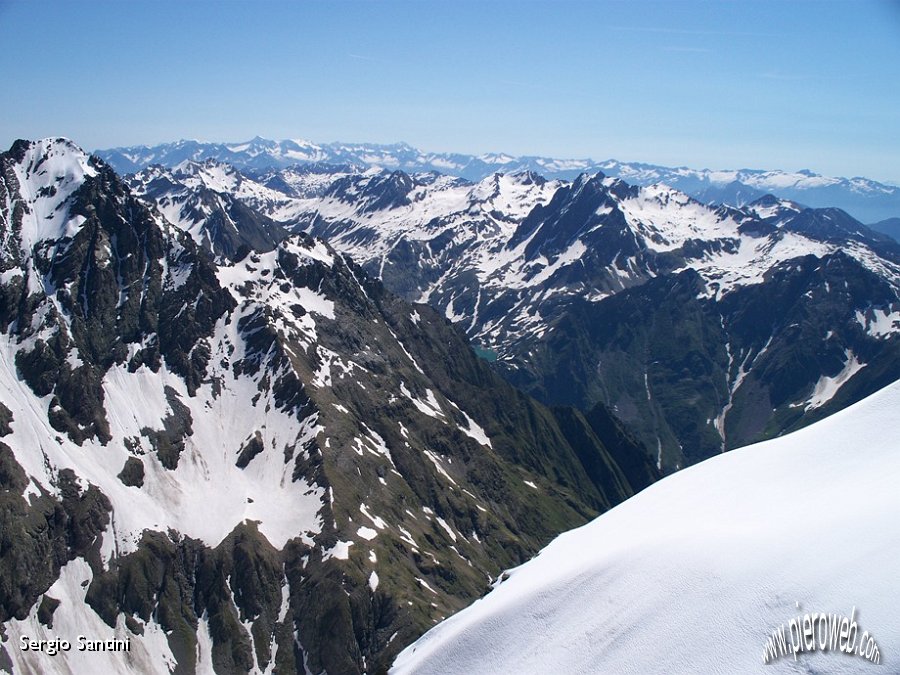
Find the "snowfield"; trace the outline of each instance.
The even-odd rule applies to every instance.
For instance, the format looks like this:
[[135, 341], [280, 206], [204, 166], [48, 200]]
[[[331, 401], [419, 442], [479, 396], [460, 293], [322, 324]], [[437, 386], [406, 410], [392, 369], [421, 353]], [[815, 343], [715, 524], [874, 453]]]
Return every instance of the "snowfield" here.
[[[900, 540], [896, 518], [900, 505], [900, 383], [895, 383], [853, 406], [800, 431], [712, 458], [660, 481], [585, 526], [559, 536], [533, 560], [513, 570], [488, 596], [435, 627], [398, 656], [391, 674], [512, 673], [900, 673], [900, 612], [896, 574]], [[818, 651], [763, 664], [764, 647], [771, 632], [799, 615], [823, 612], [849, 617], [854, 609], [860, 635], [867, 630], [882, 654], [880, 666], [839, 651]]]

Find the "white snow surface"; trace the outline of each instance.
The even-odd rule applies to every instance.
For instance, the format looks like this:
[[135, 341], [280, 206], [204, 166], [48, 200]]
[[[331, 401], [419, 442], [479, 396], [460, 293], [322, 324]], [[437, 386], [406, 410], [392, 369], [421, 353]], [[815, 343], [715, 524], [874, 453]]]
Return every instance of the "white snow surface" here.
[[[23, 270], [13, 268], [3, 273], [3, 281], [24, 271], [30, 292], [40, 291], [40, 272], [35, 269], [33, 258], [35, 247], [50, 241], [52, 247], [47, 253], [61, 256], [85, 221], [82, 215], [71, 216], [69, 209], [71, 199], [87, 178], [96, 175], [96, 170], [90, 163], [88, 155], [66, 138], [46, 138], [29, 144], [21, 160], [12, 165], [12, 174], [20, 189], [0, 195], [0, 257], [13, 260], [21, 253]], [[11, 217], [17, 201], [23, 206], [20, 232], [11, 226]]]
[[[387, 145], [332, 143], [317, 144], [303, 139], [274, 140], [255, 138], [249, 141], [223, 144], [199, 144], [190, 155], [196, 161], [211, 157], [240, 164], [252, 159], [266, 158], [273, 166], [304, 162], [349, 163], [354, 165], [399, 167], [408, 172], [436, 170], [452, 174], [463, 173], [474, 164], [484, 164], [484, 169], [521, 170], [528, 168], [537, 169], [545, 175], [573, 171], [594, 173], [598, 170], [633, 182], [645, 184], [676, 179], [692, 179], [696, 182], [725, 187], [735, 180], [764, 192], [788, 188], [800, 190], [839, 186], [861, 194], [892, 194], [896, 186], [888, 182], [878, 182], [860, 177], [847, 178], [820, 175], [808, 170], [719, 169], [662, 166], [609, 159], [600, 162], [590, 158], [566, 158], [514, 156], [503, 152], [490, 152], [479, 155], [450, 154], [423, 151], [404, 144]], [[114, 149], [134, 162], [146, 166], [164, 160], [167, 152], [183, 148], [184, 141], [154, 146], [136, 146]]]
[[[516, 569], [485, 598], [435, 627], [397, 657], [392, 674], [506, 673], [812, 673], [900, 672], [900, 610], [897, 605], [896, 561], [900, 550], [900, 531], [895, 522], [900, 506], [900, 415], [900, 381], [830, 417], [795, 433], [717, 456], [664, 479], [585, 526], [559, 536], [534, 559]], [[882, 657], [882, 668], [841, 652], [818, 652], [763, 665], [764, 643], [773, 630], [808, 611], [850, 616], [854, 606], [860, 633], [867, 630], [877, 643]]]
[[21, 161], [12, 166], [20, 188], [21, 195], [29, 208], [23, 218], [21, 238], [24, 251], [31, 251], [35, 244], [48, 239], [57, 239], [74, 235], [85, 220], [81, 217], [70, 218], [68, 210], [64, 205], [76, 190], [83, 184], [85, 177], [96, 175], [96, 170], [90, 165], [88, 156], [70, 141], [63, 138], [47, 138], [30, 144]]
[[821, 376], [816, 385], [805, 409], [808, 410], [819, 407], [830, 401], [841, 387], [867, 364], [860, 362], [856, 355], [848, 350], [845, 353], [845, 366], [836, 376]]
[[860, 326], [871, 335], [878, 338], [882, 338], [889, 337], [900, 330], [900, 311], [896, 310], [890, 311], [886, 309], [875, 309], [865, 313], [856, 311], [856, 319]]
[[[260, 531], [279, 549], [290, 538], [319, 532], [321, 525], [318, 513], [323, 504], [324, 490], [292, 479], [293, 463], [284, 461], [283, 447], [296, 444], [299, 453], [303, 442], [321, 431], [314, 417], [302, 423], [276, 408], [269, 393], [253, 404], [258, 384], [250, 378], [236, 377], [225, 367], [214, 374], [224, 379], [221, 393], [216, 397], [210, 384], [203, 385], [193, 397], [188, 395], [184, 381], [163, 366], [157, 374], [144, 367], [131, 374], [124, 365], [111, 368], [104, 379], [105, 405], [113, 440], [104, 446], [92, 439], [79, 446], [50, 426], [46, 411], [50, 397], [39, 398], [17, 376], [13, 355], [15, 348], [7, 335], [0, 335], [0, 399], [13, 413], [12, 434], [4, 438], [29, 476], [53, 493], [52, 478], [62, 468], [72, 468], [84, 483], [96, 484], [113, 504], [112, 526], [104, 535], [104, 559], [133, 551], [145, 528], [163, 532], [171, 528], [215, 547], [236, 525], [246, 520], [260, 521]], [[161, 429], [170, 409], [163, 387], [169, 386], [191, 413], [193, 434], [188, 436], [176, 470], [165, 469], [153, 451], [141, 456], [146, 473], [142, 488], [126, 487], [117, 476], [129, 455], [124, 439], [141, 439], [142, 428]], [[241, 344], [234, 320], [228, 326], [222, 318], [212, 341], [213, 364], [220, 362], [232, 344]], [[266, 448], [243, 470], [235, 464], [241, 445], [259, 432]]]

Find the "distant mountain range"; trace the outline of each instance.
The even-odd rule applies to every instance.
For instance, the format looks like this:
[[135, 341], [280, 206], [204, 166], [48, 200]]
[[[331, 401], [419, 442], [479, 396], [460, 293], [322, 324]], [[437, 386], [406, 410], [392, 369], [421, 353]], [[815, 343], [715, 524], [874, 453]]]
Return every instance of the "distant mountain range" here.
[[213, 143], [185, 140], [153, 146], [136, 146], [95, 151], [121, 174], [133, 173], [155, 164], [173, 167], [186, 160], [200, 161], [211, 159], [245, 170], [279, 169], [298, 164], [321, 163], [348, 165], [358, 168], [378, 167], [407, 173], [438, 172], [476, 182], [496, 172], [507, 174], [530, 171], [548, 178], [573, 179], [582, 173], [602, 173], [641, 186], [663, 183], [703, 202], [742, 206], [768, 193], [812, 207], [839, 207], [866, 224], [900, 216], [900, 188], [862, 177], [844, 178], [823, 176], [807, 170], [794, 172], [774, 170], [717, 170], [668, 167], [612, 160], [566, 159], [500, 154], [475, 155], [425, 152], [402, 143], [388, 145], [335, 143], [317, 144], [303, 140], [272, 141], [258, 137], [244, 143]]
[[875, 230], [886, 234], [890, 236], [895, 240], [900, 241], [900, 217], [893, 217], [871, 224], [870, 227]]

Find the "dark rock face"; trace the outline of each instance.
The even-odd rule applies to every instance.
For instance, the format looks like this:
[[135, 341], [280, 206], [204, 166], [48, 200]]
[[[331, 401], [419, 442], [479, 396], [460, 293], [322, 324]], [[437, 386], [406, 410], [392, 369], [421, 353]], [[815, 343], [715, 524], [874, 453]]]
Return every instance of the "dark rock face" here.
[[364, 212], [375, 212], [383, 209], [396, 208], [410, 203], [408, 195], [415, 186], [413, 179], [407, 174], [401, 171], [395, 171], [388, 174], [371, 177], [359, 176], [354, 176], [338, 179], [326, 190], [325, 195], [347, 203], [360, 203]]
[[[811, 318], [826, 333], [860, 314], [874, 320], [900, 301], [900, 250], [896, 243], [866, 227], [838, 208], [811, 208], [760, 192], [739, 180], [724, 188], [688, 171], [663, 173], [696, 198], [660, 184], [641, 188], [612, 177], [624, 167], [613, 162], [601, 173], [575, 175], [570, 183], [549, 183], [532, 175], [491, 176], [472, 186], [422, 174], [335, 171], [328, 186], [303, 196], [316, 198], [294, 213], [288, 225], [326, 238], [407, 300], [423, 300], [463, 325], [473, 342], [497, 355], [495, 367], [511, 381], [549, 405], [574, 405], [586, 412], [599, 402], [627, 421], [668, 471], [721, 451], [808, 423], [832, 404], [809, 406], [819, 378], [837, 377], [850, 352], [866, 366], [854, 372], [835, 401], [848, 401], [889, 376], [880, 364], [890, 360], [896, 334], [830, 340], [829, 359], [784, 360], [779, 371], [758, 371], [765, 359], [748, 358], [788, 325], [774, 324], [759, 344], [748, 322], [732, 321], [715, 303], [730, 307], [763, 295], [782, 313]], [[842, 309], [801, 292], [776, 267], [814, 252], [819, 261], [842, 252], [849, 254], [846, 280], [872, 271], [894, 290], [854, 295]], [[782, 389], [784, 378], [795, 379], [785, 413], [767, 414], [783, 404], [768, 400], [769, 388]], [[289, 184], [292, 173], [271, 171], [266, 185], [281, 185], [284, 200], [297, 193]], [[661, 168], [645, 166], [635, 175], [656, 175]], [[728, 199], [707, 205], [714, 192]], [[249, 200], [270, 214], [278, 210]], [[432, 196], [447, 206], [436, 209]]]
[[[534, 356], [531, 368], [508, 372], [510, 380], [539, 398], [585, 408], [598, 400], [611, 407], [648, 448], [661, 447], [663, 467], [685, 466], [728, 448], [741, 446], [813, 422], [860, 399], [899, 377], [897, 336], [872, 336], [858, 323], [856, 315], [870, 307], [892, 308], [897, 295], [890, 285], [859, 265], [854, 259], [841, 253], [819, 258], [808, 256], [775, 268], [765, 282], [735, 290], [719, 301], [702, 297], [702, 284], [694, 272], [659, 278], [595, 304], [575, 302]], [[865, 378], [849, 383], [833, 398], [816, 407], [806, 407], [821, 377], [836, 377], [848, 363], [848, 353], [865, 363]]]
[[[57, 499], [46, 492], [27, 501], [23, 495], [29, 481], [7, 445], [0, 443], [0, 560], [0, 623], [13, 618], [24, 619], [29, 611], [59, 576], [60, 569], [67, 561], [80, 557], [97, 562], [99, 553], [99, 536], [108, 524], [111, 507], [108, 499], [93, 485], [81, 492], [73, 471], [66, 469], [59, 472], [57, 488], [60, 494]], [[42, 615], [49, 621], [55, 607], [52, 600], [47, 600]]]
[[[0, 158], [4, 191], [0, 196], [0, 330], [32, 408], [4, 395], [0, 408], [0, 594], [0, 621], [25, 617], [36, 604], [44, 626], [69, 599], [45, 595], [67, 561], [81, 556], [94, 573], [85, 600], [110, 627], [122, 618], [136, 637], [152, 623], [164, 629], [179, 672], [193, 672], [199, 636], [211, 635], [211, 663], [221, 673], [275, 666], [281, 672], [382, 673], [400, 649], [435, 623], [480, 596], [502, 570], [525, 561], [554, 535], [604, 511], [667, 472], [726, 449], [809, 423], [900, 377], [897, 332], [884, 328], [900, 308], [892, 276], [898, 252], [841, 214], [762, 199], [753, 211], [720, 207], [702, 212], [711, 228], [735, 225], [727, 236], [677, 238], [665, 220], [638, 222], [633, 209], [706, 208], [680, 194], [660, 189], [635, 207], [639, 189], [601, 175], [583, 176], [544, 199], [525, 189], [548, 186], [536, 176], [521, 176], [502, 189], [529, 195], [535, 206], [514, 216], [503, 211], [500, 175], [480, 186], [465, 209], [424, 223], [425, 238], [398, 237], [361, 267], [304, 234], [290, 237], [233, 195], [202, 190], [182, 195], [189, 219], [203, 231], [197, 241], [167, 223], [98, 159], [57, 168], [72, 147], [19, 143]], [[224, 531], [207, 542], [185, 528], [153, 526], [129, 532], [128, 553], [117, 551], [130, 502], [181, 476], [208, 481], [222, 456], [222, 484], [207, 496], [216, 503], [243, 483], [266, 475], [272, 492], [288, 486], [317, 500], [306, 525], [283, 532], [277, 546], [255, 506], [269, 498], [265, 491], [242, 497]], [[356, 209], [367, 225], [309, 212], [297, 223], [359, 252], [382, 244], [377, 215], [410, 208], [439, 177], [385, 173], [344, 176], [316, 194]], [[774, 247], [796, 235], [824, 244], [868, 247], [888, 271], [879, 274], [844, 252], [794, 258], [766, 268], [761, 280], [722, 292], [727, 282], [701, 265], [761, 240]], [[46, 443], [69, 443], [73, 465], [118, 449], [105, 491], [29, 452], [18, 433], [24, 412], [46, 407]], [[486, 241], [489, 260], [519, 257], [506, 269], [457, 264]], [[442, 316], [453, 316], [496, 357], [491, 365], [475, 356], [463, 331]], [[134, 397], [134, 424], [123, 434], [124, 405], [107, 391]], [[161, 179], [140, 184], [146, 196], [178, 187]], [[822, 397], [822, 381], [847, 380], [831, 399]], [[256, 418], [243, 428], [213, 409]], [[190, 495], [174, 491], [163, 498], [164, 510]], [[37, 200], [25, 199], [19, 179], [29, 181]], [[387, 290], [434, 305], [410, 305]]]
[[[89, 588], [86, 600], [108, 624], [114, 625], [119, 611], [135, 618], [134, 634], [140, 634], [140, 625], [155, 619], [169, 633], [168, 642], [181, 668], [192, 672], [196, 652], [198, 623], [201, 617], [207, 622], [213, 645], [212, 660], [216, 672], [247, 673], [257, 664], [265, 670], [273, 656], [270, 645], [276, 645], [277, 668], [295, 672], [298, 654], [294, 651], [291, 609], [281, 617], [284, 556], [269, 544], [252, 525], [241, 525], [213, 550], [194, 540], [147, 531], [136, 552], [115, 560], [109, 570], [98, 575]], [[245, 621], [253, 624], [249, 635], [244, 627]]]
[[236, 464], [240, 468], [246, 468], [254, 457], [263, 452], [264, 448], [261, 436], [258, 432], [241, 447]]
[[[96, 176], [88, 176], [65, 204], [71, 218], [85, 219], [74, 235], [42, 242], [31, 251], [22, 251], [14, 240], [6, 247], [2, 262], [7, 270], [30, 259], [32, 267], [23, 267], [23, 276], [4, 286], [0, 304], [0, 325], [11, 326], [17, 341], [36, 336], [33, 350], [18, 352], [16, 364], [24, 379], [38, 396], [52, 395], [50, 421], [54, 428], [80, 443], [91, 437], [106, 443], [110, 438], [100, 381], [111, 366], [125, 362], [129, 345], [144, 344], [131, 361], [132, 365], [145, 363], [158, 366], [160, 359], [185, 379], [190, 391], [196, 388], [204, 373], [207, 356], [198, 341], [209, 335], [216, 320], [234, 304], [232, 298], [218, 286], [213, 267], [186, 236], [161, 230], [146, 206], [133, 197], [111, 169], [96, 162]], [[43, 274], [49, 295], [28, 292], [27, 276], [33, 274]], [[21, 219], [14, 214], [5, 238], [21, 232]], [[4, 175], [12, 174], [11, 156], [3, 156]], [[37, 336], [50, 330], [55, 331], [47, 340]], [[76, 352], [78, 366], [66, 357]]]
[[[149, 200], [154, 200], [170, 214], [177, 213], [177, 226], [190, 232], [196, 243], [212, 256], [222, 260], [240, 260], [250, 251], [265, 252], [273, 250], [289, 233], [276, 221], [239, 201], [234, 195], [207, 187], [191, 187], [196, 181], [197, 175], [207, 171], [216, 171], [222, 166], [214, 163], [188, 163], [170, 172], [157, 165], [128, 179], [130, 185], [137, 195]], [[235, 189], [239, 190], [244, 177], [228, 166], [227, 171], [235, 182]]]
[[[279, 249], [271, 276], [244, 286], [245, 302], [286, 282], [289, 288], [315, 288], [336, 305], [334, 321], [317, 320], [317, 346], [304, 351], [296, 346], [301, 337], [288, 330], [278, 334], [265, 327], [282, 319], [281, 311], [247, 313], [240, 329], [252, 335], [240, 367], [243, 372], [259, 372], [284, 358], [300, 376], [277, 388], [276, 404], [299, 412], [313, 408], [329, 432], [329, 447], [309, 454], [310, 460], [296, 467], [344, 498], [329, 507], [324, 531], [318, 535], [303, 567], [294, 556], [284, 562], [296, 616], [307, 665], [314, 671], [347, 672], [386, 668], [401, 646], [440, 617], [484, 593], [484, 571], [524, 562], [536, 547], [570, 522], [581, 522], [644, 486], [658, 475], [638, 442], [627, 444], [613, 432], [579, 438], [565, 434], [554, 413], [512, 389], [473, 353], [465, 337], [427, 306], [409, 306], [366, 277], [362, 270], [340, 257], [330, 266], [300, 261], [301, 248]], [[361, 502], [390, 522], [401, 522], [408, 535], [395, 539], [379, 532], [375, 550], [378, 562], [372, 569], [363, 554], [343, 565], [323, 554], [355, 528]], [[339, 375], [333, 364], [330, 387], [298, 385], [323, 367], [323, 354], [339, 355], [352, 375]], [[236, 463], [250, 471], [265, 451], [256, 435], [242, 443]], [[420, 578], [433, 588], [436, 607], [417, 605], [410, 591]], [[492, 443], [489, 450], [464, 432], [475, 420]], [[611, 453], [636, 454], [634, 471], [621, 472]], [[433, 417], [421, 414], [413, 402], [430, 396], [437, 407]], [[355, 438], [380, 438], [390, 455], [382, 455]], [[538, 490], [523, 484], [522, 469], [547, 481]], [[457, 533], [473, 532], [475, 539], [451, 539], [436, 518]], [[446, 462], [446, 477], [434, 471], [434, 461]], [[381, 579], [376, 590], [369, 588], [371, 569]], [[421, 520], [407, 514], [424, 508], [428, 510]], [[297, 602], [292, 590], [298, 586], [306, 589]], [[262, 264], [251, 255], [244, 263], [252, 267]], [[335, 452], [351, 445], [365, 450]], [[285, 315], [299, 317], [289, 306]], [[412, 608], [400, 601], [409, 596]]]
[[[364, 269], [407, 298], [427, 297], [428, 303], [459, 321], [473, 341], [494, 354], [494, 367], [513, 384], [549, 405], [570, 405], [587, 412], [600, 403], [628, 425], [655, 456], [659, 470], [671, 471], [721, 452], [794, 429], [837, 410], [900, 375], [894, 366], [900, 324], [892, 318], [900, 299], [900, 249], [838, 209], [811, 209], [767, 195], [741, 209], [725, 206], [708, 207], [680, 193], [659, 186], [645, 191], [599, 174], [561, 185], [546, 203], [537, 203], [509, 235], [481, 235], [490, 229], [474, 198], [465, 217], [452, 212], [397, 235], [393, 217], [407, 211], [384, 211], [384, 233], [373, 220], [312, 220], [310, 229], [325, 234], [363, 261]], [[839, 393], [824, 401], [817, 388], [840, 376]], [[389, 238], [388, 253], [370, 256], [367, 246], [376, 250]]]
[[[67, 559], [84, 556], [95, 573], [86, 600], [110, 626], [124, 613], [130, 631], [139, 636], [152, 620], [165, 630], [180, 669], [191, 672], [200, 629], [212, 636], [212, 662], [220, 672], [244, 672], [273, 662], [282, 671], [380, 672], [402, 647], [440, 619], [480, 596], [499, 571], [526, 560], [555, 534], [588, 520], [668, 472], [725, 450], [808, 424], [900, 377], [900, 339], [896, 330], [898, 249], [838, 211], [809, 209], [764, 197], [746, 209], [712, 208], [661, 188], [646, 194], [602, 175], [583, 176], [514, 218], [488, 204], [502, 193], [498, 176], [464, 210], [423, 224], [424, 238], [396, 237], [382, 250], [376, 215], [411, 208], [436, 178], [394, 173], [346, 176], [322, 191], [322, 197], [354, 207], [366, 225], [308, 213], [304, 225], [353, 249], [383, 251], [360, 266], [306, 235], [268, 237], [263, 223], [228, 229], [253, 218], [219, 194], [198, 196], [218, 201], [201, 244], [167, 225], [102, 163], [91, 159], [85, 176], [60, 206], [76, 222], [42, 238], [27, 230], [35, 220], [26, 199], [2, 200], [0, 330], [13, 347], [15, 373], [46, 409], [47, 442], [73, 441], [88, 453], [124, 444], [108, 497], [69, 469], [48, 469], [49, 480], [26, 500], [36, 461], [22, 462], [14, 399], [0, 405], [0, 515], [4, 524], [0, 561], [0, 606], [8, 617], [23, 617], [38, 602], [41, 621], [53, 621], [54, 601], [45, 594]], [[240, 504], [229, 534], [206, 543], [187, 532], [147, 527], [130, 553], [101, 560], [100, 537], [111, 536], [123, 483], [130, 496], [150, 494], [159, 474], [207, 476], [213, 455], [225, 457], [233, 485], [267, 474], [272, 490], [288, 485], [320, 496], [313, 524], [272, 544], [264, 521], [247, 516], [268, 495], [255, 493]], [[763, 242], [770, 251], [798, 236], [828, 250], [762, 266], [751, 283], [734, 283], [709, 263]], [[122, 413], [106, 392], [110, 372], [142, 383], [129, 389], [160, 407], [127, 438], [116, 432]], [[699, 224], [725, 234], [680, 236], [663, 217], [640, 222], [636, 212], [703, 209]], [[262, 410], [260, 419], [230, 436], [207, 423], [215, 402], [235, 399], [237, 415]], [[0, 157], [6, 194], [15, 194], [32, 146], [27, 143]], [[519, 258], [505, 269], [456, 264], [484, 244], [482, 255]], [[492, 351], [493, 363], [476, 358], [461, 327]], [[49, 204], [67, 193], [63, 179], [39, 188]], [[28, 170], [37, 176], [53, 158], [34, 157]], [[513, 189], [547, 185], [527, 175]], [[387, 289], [434, 305], [410, 305]], [[861, 245], [878, 260], [874, 267], [857, 253]], [[26, 581], [15, 577], [17, 569], [36, 570]], [[441, 313], [465, 320], [454, 327]]]
[[148, 440], [165, 468], [172, 470], [177, 468], [179, 459], [184, 447], [185, 439], [193, 434], [191, 412], [179, 399], [177, 392], [167, 385], [164, 389], [166, 399], [172, 412], [162, 420], [163, 430], [143, 429], [142, 433]]
[[122, 470], [118, 476], [124, 485], [131, 487], [142, 487], [144, 480], [144, 465], [140, 458], [136, 457], [129, 457], [126, 462]]
[[0, 437], [6, 436], [12, 432], [11, 426], [10, 425], [13, 419], [12, 412], [4, 405], [0, 402]]
[[38, 620], [44, 625], [51, 629], [53, 628], [53, 616], [55, 611], [59, 605], [60, 601], [48, 595], [43, 595], [38, 611]]

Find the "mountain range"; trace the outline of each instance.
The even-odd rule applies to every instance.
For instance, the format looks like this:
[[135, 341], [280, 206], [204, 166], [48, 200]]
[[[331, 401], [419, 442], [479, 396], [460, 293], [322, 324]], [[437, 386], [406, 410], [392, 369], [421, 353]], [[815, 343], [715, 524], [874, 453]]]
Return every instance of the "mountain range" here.
[[[386, 672], [399, 652], [434, 625], [482, 596], [510, 569], [528, 561], [553, 538], [625, 502], [626, 513], [655, 513], [666, 530], [665, 499], [652, 497], [700, 475], [729, 490], [727, 450], [803, 428], [816, 439], [820, 421], [900, 379], [900, 245], [837, 208], [813, 208], [768, 193], [740, 207], [706, 203], [665, 184], [637, 185], [600, 171], [548, 176], [529, 170], [468, 178], [435, 171], [385, 169], [357, 158], [382, 146], [358, 146], [334, 157], [311, 145], [258, 142], [226, 147], [233, 164], [178, 143], [141, 169], [136, 152], [127, 176], [65, 139], [18, 141], [0, 157], [0, 619], [0, 669], [18, 672]], [[17, 648], [20, 639], [88, 634], [134, 640], [129, 655], [64, 652], [52, 658]], [[686, 512], [683, 528], [703, 522], [695, 512]], [[699, 464], [659, 483], [660, 476]]]
[[151, 167], [128, 178], [136, 194], [152, 199], [166, 216], [220, 258], [235, 246], [219, 244], [222, 217], [198, 212], [193, 204], [210, 189], [222, 200], [236, 199], [259, 215], [246, 229], [255, 233], [260, 217], [269, 219], [267, 227], [321, 236], [397, 294], [413, 302], [426, 303], [462, 327], [479, 350], [507, 380], [549, 405], [570, 405], [586, 411], [599, 404], [612, 409], [653, 452], [659, 470], [670, 471], [720, 452], [792, 429], [844, 407], [899, 377], [900, 244], [867, 228], [839, 209], [813, 209], [768, 195], [742, 208], [707, 205], [664, 185], [641, 187], [597, 173], [566, 181], [530, 173], [492, 175], [476, 183], [442, 175], [315, 165], [247, 174], [212, 160], [183, 162], [174, 169]]
[[[300, 233], [218, 262], [151, 204], [138, 198], [107, 164], [64, 139], [16, 142], [0, 159], [0, 524], [0, 668], [16, 672], [382, 672], [398, 651], [430, 626], [480, 596], [503, 568], [525, 561], [553, 536], [611, 507], [658, 477], [644, 449], [601, 405], [586, 413], [569, 408], [548, 408], [512, 388], [472, 352], [464, 336], [435, 310], [400, 300], [327, 243]], [[20, 639], [76, 638], [133, 640], [130, 654], [66, 652], [53, 656], [19, 649]]]
[[846, 178], [823, 176], [807, 169], [795, 171], [746, 169], [720, 170], [665, 167], [651, 164], [612, 160], [564, 159], [530, 156], [514, 156], [502, 153], [476, 155], [425, 152], [403, 143], [384, 145], [361, 143], [337, 143], [317, 144], [304, 140], [273, 141], [258, 137], [242, 143], [216, 143], [185, 140], [151, 146], [137, 146], [100, 150], [96, 153], [122, 174], [134, 173], [154, 164], [173, 167], [186, 160], [199, 161], [210, 159], [231, 165], [243, 171], [278, 169], [294, 165], [322, 163], [354, 166], [358, 169], [376, 167], [413, 173], [436, 172], [476, 182], [495, 173], [511, 174], [531, 171], [546, 177], [572, 180], [582, 173], [594, 174], [598, 172], [641, 186], [663, 183], [703, 202], [742, 206], [769, 193], [813, 207], [838, 207], [865, 223], [874, 223], [900, 216], [900, 187], [861, 177]]

